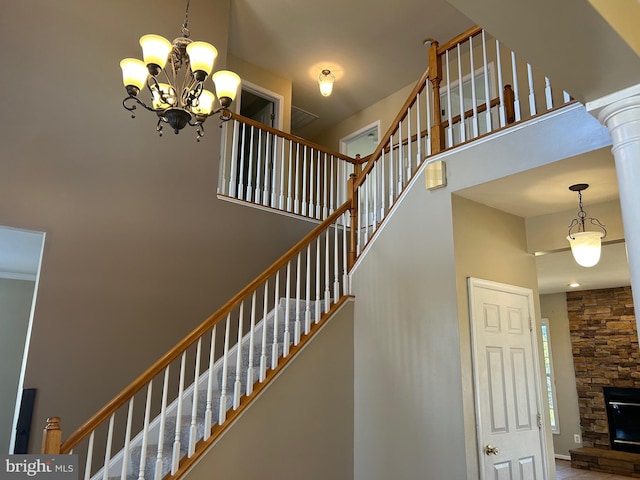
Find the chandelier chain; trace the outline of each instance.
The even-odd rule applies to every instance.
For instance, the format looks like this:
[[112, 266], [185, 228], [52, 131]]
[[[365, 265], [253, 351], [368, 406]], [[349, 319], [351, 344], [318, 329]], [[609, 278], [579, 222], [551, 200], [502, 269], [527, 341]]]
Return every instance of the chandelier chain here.
[[190, 34], [188, 27], [188, 22], [189, 8], [190, 0], [187, 0], [186, 5], [185, 12], [185, 16], [183, 24], [181, 28], [181, 32], [185, 38], [188, 38]]

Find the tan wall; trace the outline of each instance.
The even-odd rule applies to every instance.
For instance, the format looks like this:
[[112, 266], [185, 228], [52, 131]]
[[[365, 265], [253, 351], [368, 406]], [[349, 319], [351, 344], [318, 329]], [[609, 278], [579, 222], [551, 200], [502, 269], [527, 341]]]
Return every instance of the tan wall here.
[[380, 135], [383, 136], [389, 128], [392, 122], [414, 86], [414, 82], [395, 93], [374, 104], [331, 128], [328, 129], [312, 141], [338, 152], [340, 139], [345, 137], [377, 121], [380, 121]]
[[232, 55], [229, 55], [228, 62], [228, 68], [240, 75], [243, 80], [268, 90], [282, 96], [283, 100], [282, 112], [283, 116], [282, 121], [282, 130], [286, 132], [290, 132], [291, 124], [291, 108], [292, 86], [291, 80], [252, 64]]
[[353, 302], [348, 302], [300, 354], [265, 391], [185, 478], [189, 480], [207, 480], [212, 478], [277, 480], [288, 479], [323, 480], [353, 480], [353, 429], [354, 407], [353, 389], [354, 375], [353, 352]]
[[[474, 277], [529, 288], [533, 291], [537, 325], [540, 324], [536, 266], [534, 257], [526, 253], [526, 239], [524, 219], [454, 195], [452, 200], [457, 294], [462, 364], [462, 379], [464, 391], [473, 392], [473, 384], [467, 278]], [[474, 396], [468, 394], [465, 398], [465, 426], [467, 433], [467, 448], [471, 448], [476, 441]], [[541, 345], [540, 332], [538, 328], [538, 344]], [[546, 387], [542, 386], [542, 395], [546, 395]], [[549, 431], [548, 442], [551, 443], [551, 435]]]
[[0, 392], [0, 451], [4, 454], [9, 452], [10, 439], [12, 432], [14, 412], [21, 368], [35, 282], [31, 281], [0, 278], [0, 383], [1, 387]]
[[[310, 230], [311, 224], [217, 200], [216, 195], [220, 128], [218, 118], [207, 120], [205, 137], [197, 144], [194, 130], [188, 127], [177, 136], [166, 129], [161, 139], [155, 130], [156, 116], [138, 107], [135, 120], [121, 106], [125, 95], [118, 63], [125, 56], [141, 56], [138, 38], [153, 31], [171, 39], [178, 36], [184, 16], [184, 3], [165, 0], [153, 3], [153, 16], [148, 2], [100, 2], [27, 0], [3, 6], [0, 34], [7, 42], [20, 37], [19, 48], [5, 48], [0, 54], [1, 64], [21, 66], [7, 70], [0, 81], [5, 92], [30, 92], [6, 97], [3, 110], [10, 117], [0, 130], [0, 224], [47, 233], [25, 387], [38, 389], [31, 448], [38, 450], [45, 417], [59, 415], [66, 436], [128, 383]], [[212, 42], [221, 52], [215, 68], [225, 67], [229, 0], [191, 3], [190, 22], [191, 38]]]
[[555, 387], [560, 433], [553, 436], [555, 454], [569, 456], [569, 449], [581, 447], [581, 443], [575, 444], [574, 439], [575, 434], [582, 436], [580, 424], [578, 398], [576, 388], [576, 383], [572, 350], [566, 296], [565, 292], [540, 296], [541, 313], [543, 318], [549, 318], [550, 339], [555, 381]]

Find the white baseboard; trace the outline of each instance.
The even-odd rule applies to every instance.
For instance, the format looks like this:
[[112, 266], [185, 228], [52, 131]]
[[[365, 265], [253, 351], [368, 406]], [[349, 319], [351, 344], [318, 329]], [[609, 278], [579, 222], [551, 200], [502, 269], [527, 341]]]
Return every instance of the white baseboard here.
[[553, 456], [557, 459], [570, 461], [571, 459], [572, 458], [568, 455], [556, 454]]

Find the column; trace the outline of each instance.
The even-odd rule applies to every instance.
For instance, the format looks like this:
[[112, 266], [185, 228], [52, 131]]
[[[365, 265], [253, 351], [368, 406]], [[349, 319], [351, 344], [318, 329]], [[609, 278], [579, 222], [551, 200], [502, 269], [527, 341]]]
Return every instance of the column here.
[[598, 118], [608, 129], [612, 138], [612, 150], [615, 160], [623, 224], [630, 271], [631, 282], [639, 337], [640, 335], [640, 318], [638, 314], [640, 310], [640, 95], [635, 95], [612, 102], [599, 111]]

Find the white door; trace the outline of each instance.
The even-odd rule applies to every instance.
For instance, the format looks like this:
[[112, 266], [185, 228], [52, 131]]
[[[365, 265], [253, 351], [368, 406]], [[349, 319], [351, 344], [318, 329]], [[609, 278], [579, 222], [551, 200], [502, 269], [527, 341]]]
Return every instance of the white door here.
[[469, 278], [470, 311], [478, 435], [479, 461], [481, 480], [541, 480], [547, 478], [544, 438], [541, 416], [540, 378], [536, 341], [532, 290], [478, 279]]

